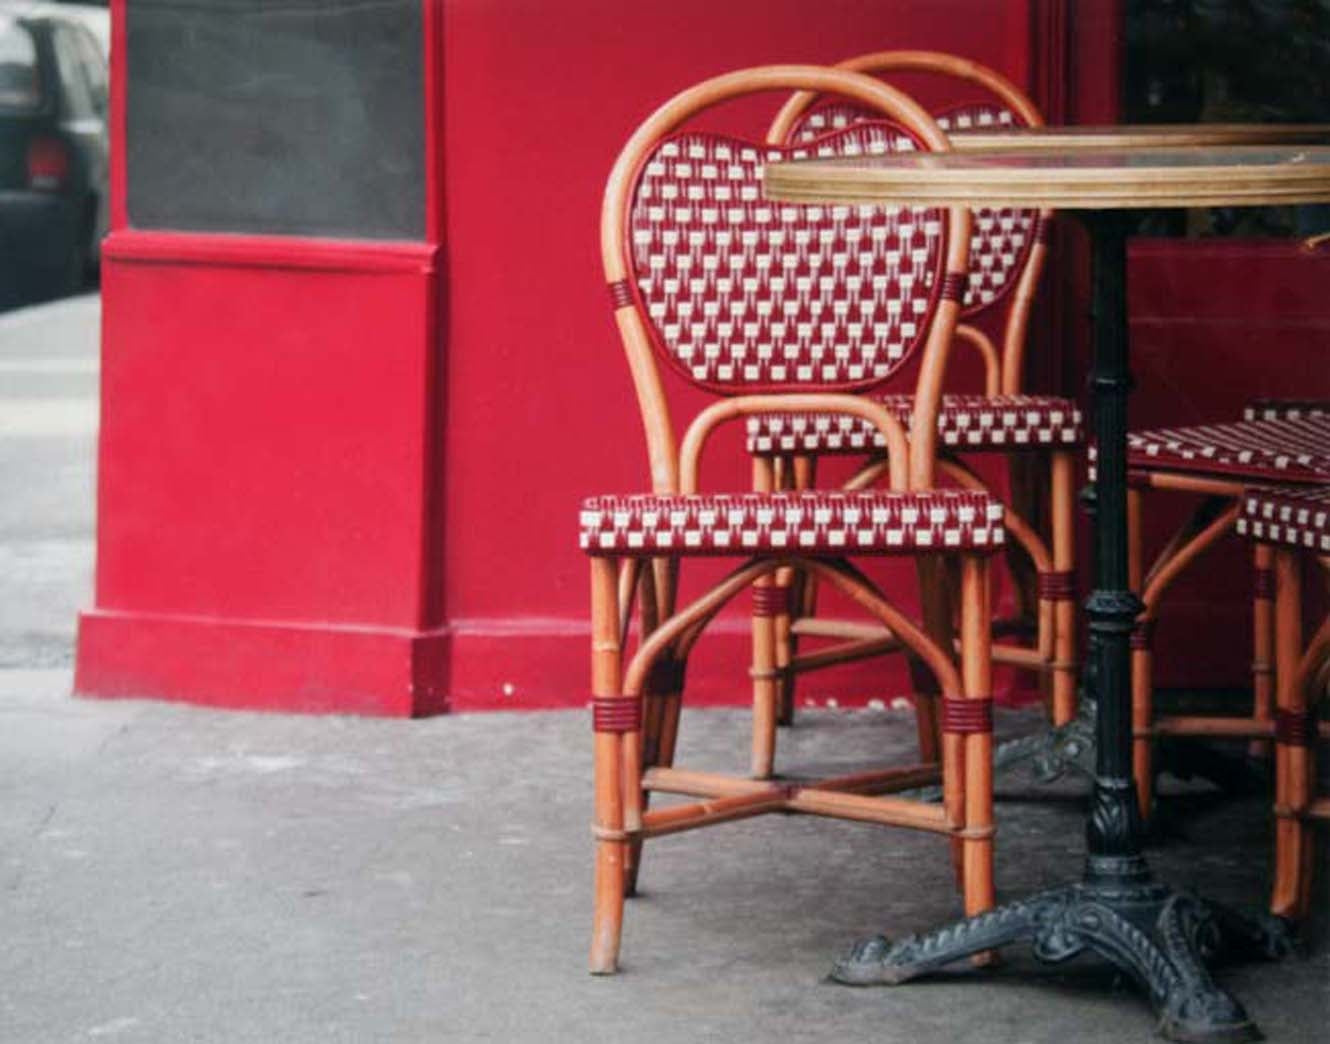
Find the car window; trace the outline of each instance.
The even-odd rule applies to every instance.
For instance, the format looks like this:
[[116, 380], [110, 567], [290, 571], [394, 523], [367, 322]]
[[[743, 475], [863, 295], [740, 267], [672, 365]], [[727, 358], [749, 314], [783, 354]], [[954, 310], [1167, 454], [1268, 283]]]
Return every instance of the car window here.
[[90, 33], [80, 28], [74, 28], [72, 34], [86, 79], [89, 86], [94, 109], [100, 114], [105, 114], [108, 94], [107, 71], [105, 60], [95, 39]]
[[40, 108], [42, 101], [41, 85], [38, 69], [36, 43], [27, 27], [0, 13], [0, 111], [31, 111]]
[[92, 94], [77, 47], [76, 38], [68, 26], [57, 26], [53, 35], [56, 61], [61, 87], [66, 103], [66, 117], [78, 120], [93, 118], [97, 113]]

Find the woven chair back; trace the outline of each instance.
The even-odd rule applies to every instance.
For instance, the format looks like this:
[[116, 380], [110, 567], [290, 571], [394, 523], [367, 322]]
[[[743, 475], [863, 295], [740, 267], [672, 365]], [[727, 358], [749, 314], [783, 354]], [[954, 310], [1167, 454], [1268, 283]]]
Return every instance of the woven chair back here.
[[[655, 492], [680, 489], [685, 447], [675, 441], [673, 420], [661, 373], [663, 363], [694, 383], [726, 397], [721, 403], [757, 409], [749, 395], [769, 392], [822, 394], [867, 390], [898, 370], [914, 351], [919, 359], [912, 427], [923, 434], [896, 447], [902, 463], [892, 473], [915, 488], [929, 488], [934, 463], [936, 415], [968, 265], [970, 213], [963, 207], [890, 213], [877, 208], [787, 205], [764, 199], [761, 180], [765, 166], [807, 151], [800, 146], [763, 145], [691, 129], [694, 117], [722, 102], [755, 93], [777, 91], [843, 97], [881, 112], [882, 120], [849, 131], [826, 145], [843, 153], [889, 147], [890, 136], [904, 134], [930, 150], [949, 151], [949, 140], [926, 111], [901, 91], [868, 76], [821, 66], [759, 66], [717, 76], [686, 89], [664, 103], [631, 134], [611, 169], [602, 204], [600, 239], [605, 278], [640, 406]], [[697, 436], [696, 423], [716, 421], [703, 410], [684, 436]]]
[[[1021, 273], [1029, 259], [1038, 230], [1039, 212], [1033, 209], [1009, 207], [993, 208], [975, 208], [970, 244], [970, 271], [962, 303], [962, 317], [969, 318], [996, 304], [1018, 284]], [[875, 119], [872, 111], [862, 106], [836, 99], [828, 99], [803, 112], [791, 129], [786, 141], [813, 146], [824, 135], [840, 133], [861, 121]], [[938, 125], [946, 132], [1028, 126], [1023, 117], [995, 99], [950, 107], [933, 113]]]
[[720, 393], [810, 390], [858, 390], [889, 379], [910, 357], [926, 336], [942, 283], [946, 217], [939, 209], [793, 204], [768, 201], [762, 191], [764, 166], [791, 158], [876, 155], [923, 148], [919, 138], [889, 121], [867, 120], [820, 137], [814, 145], [770, 146], [712, 133], [683, 131], [664, 138], [647, 154], [633, 192], [628, 218], [632, 286], [659, 353], [687, 379]]

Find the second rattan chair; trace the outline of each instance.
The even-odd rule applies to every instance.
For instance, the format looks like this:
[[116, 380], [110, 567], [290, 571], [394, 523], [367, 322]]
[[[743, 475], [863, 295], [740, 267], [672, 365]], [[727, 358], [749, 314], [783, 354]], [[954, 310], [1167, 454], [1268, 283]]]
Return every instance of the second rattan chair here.
[[[962, 455], [995, 454], [1005, 458], [1014, 491], [1028, 494], [1007, 504], [1006, 525], [1024, 557], [1008, 557], [1035, 574], [1034, 646], [1007, 640], [994, 645], [994, 660], [1036, 671], [1046, 685], [1053, 722], [1062, 725], [1074, 715], [1076, 692], [1076, 637], [1074, 537], [1074, 463], [1084, 437], [1080, 412], [1073, 400], [1024, 391], [1025, 355], [1030, 312], [1045, 259], [1052, 212], [1016, 208], [981, 208], [973, 214], [969, 267], [956, 334], [959, 346], [979, 353], [984, 371], [983, 394], [943, 394], [937, 418], [941, 473], [962, 488], [987, 488]], [[780, 714], [757, 713], [753, 743], [753, 774], [770, 774], [774, 763], [776, 719], [787, 725], [793, 719], [796, 679], [806, 671], [902, 649], [895, 637], [863, 623], [816, 617], [815, 580], [788, 570], [778, 578], [776, 618]], [[887, 78], [918, 74], [974, 97], [934, 113], [939, 126], [965, 131], [1041, 126], [1043, 118], [1027, 96], [996, 71], [973, 61], [933, 51], [901, 50], [868, 53], [842, 62], [836, 67]], [[805, 489], [813, 483], [819, 456], [868, 455], [868, 461], [848, 488], [864, 488], [881, 477], [885, 444], [872, 425], [853, 415], [777, 413], [754, 416], [748, 420], [748, 448], [757, 458], [770, 461], [778, 485]], [[874, 114], [862, 105], [805, 91], [792, 96], [772, 123], [768, 140], [800, 144], [819, 155], [835, 150], [835, 136]], [[920, 559], [920, 579], [930, 633], [944, 641], [953, 627], [937, 562]], [[924, 677], [916, 671], [921, 751], [936, 750], [936, 724]], [[914, 414], [911, 395], [898, 393], [874, 396], [908, 427]], [[986, 314], [998, 316], [1004, 326], [1000, 348], [968, 321]], [[1050, 522], [1046, 538], [1040, 531], [1032, 486], [1046, 490]], [[800, 638], [840, 641], [801, 656], [795, 647]], [[914, 147], [907, 135], [885, 138], [883, 150], [895, 151]], [[760, 708], [771, 698], [760, 679], [755, 685], [754, 703]]]
[[1325, 616], [1308, 645], [1302, 643], [1302, 559], [1318, 562], [1323, 577], [1330, 577], [1330, 485], [1256, 488], [1243, 493], [1235, 529], [1269, 553], [1273, 575], [1276, 706], [1272, 721], [1275, 750], [1275, 857], [1270, 909], [1275, 914], [1295, 921], [1309, 912], [1313, 871], [1316, 866], [1314, 824], [1330, 821], [1330, 794], [1316, 796], [1316, 747], [1330, 738], [1330, 730], [1318, 716], [1318, 704], [1325, 699], [1330, 682], [1323, 671], [1330, 659], [1330, 615]]
[[[1153, 633], [1168, 591], [1192, 564], [1234, 530], [1244, 493], [1258, 484], [1296, 484], [1314, 486], [1330, 481], [1330, 411], [1316, 405], [1271, 401], [1252, 404], [1242, 421], [1131, 432], [1128, 444], [1128, 581], [1145, 603], [1132, 637], [1133, 762], [1141, 815], [1147, 819], [1153, 812], [1156, 740], [1169, 736], [1249, 737], [1258, 744], [1267, 743], [1273, 727], [1274, 692], [1278, 684], [1273, 661], [1274, 578], [1271, 547], [1259, 540], [1254, 546], [1252, 700], [1249, 716], [1156, 715], [1153, 688]], [[1147, 571], [1144, 564], [1143, 525], [1145, 494], [1150, 491], [1168, 491], [1203, 497], [1188, 521], [1161, 550]]]

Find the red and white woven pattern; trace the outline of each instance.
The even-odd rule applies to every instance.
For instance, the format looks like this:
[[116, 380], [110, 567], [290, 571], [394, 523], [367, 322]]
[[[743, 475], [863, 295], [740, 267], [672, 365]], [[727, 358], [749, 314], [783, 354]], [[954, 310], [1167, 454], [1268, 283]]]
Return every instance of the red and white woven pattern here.
[[1242, 510], [1235, 524], [1238, 533], [1261, 542], [1286, 545], [1320, 554], [1330, 554], [1330, 485], [1258, 488], [1246, 491], [1242, 499]]
[[[995, 302], [1015, 283], [1034, 240], [1037, 210], [1009, 208], [977, 208], [973, 212], [968, 285], [963, 298], [963, 312], [967, 315], [980, 311]], [[848, 102], [832, 101], [806, 112], [791, 130], [789, 140], [800, 144], [813, 142], [822, 135], [852, 126], [859, 120], [873, 119], [872, 111]], [[1015, 113], [997, 104], [970, 104], [937, 114], [935, 118], [944, 131], [1005, 128], [1019, 125]]]
[[1244, 421], [1263, 420], [1300, 419], [1306, 417], [1330, 417], [1330, 401], [1319, 400], [1269, 399], [1258, 399], [1245, 406], [1243, 414]]
[[580, 518], [580, 546], [590, 554], [632, 555], [636, 554], [741, 555], [763, 552], [786, 552], [798, 554], [892, 554], [941, 549], [978, 550], [1000, 547], [1005, 539], [1002, 504], [983, 493], [950, 490], [918, 492], [824, 492], [679, 495], [635, 495], [594, 497], [583, 502]]
[[[1256, 480], [1321, 482], [1330, 481], [1330, 415], [1313, 415], [1304, 417], [1245, 421], [1128, 433], [1128, 467], [1137, 470], [1158, 470], [1243, 477]], [[1091, 447], [1091, 461], [1096, 457]]]
[[[763, 164], [813, 154], [807, 148], [771, 148], [711, 134], [689, 133], [664, 140], [646, 160], [629, 215], [633, 278], [660, 349], [693, 380], [718, 391], [820, 387], [859, 388], [881, 381], [899, 367], [926, 335], [941, 282], [945, 228], [944, 214], [934, 209], [802, 205], [767, 202], [762, 193]], [[864, 123], [821, 141], [817, 151], [837, 155], [882, 154], [902, 132], [889, 123]]]
[[[938, 414], [938, 433], [941, 444], [950, 448], [976, 450], [1011, 450], [1077, 446], [1083, 437], [1082, 414], [1072, 400], [1048, 396], [1016, 395], [988, 397], [977, 395], [943, 395]], [[827, 414], [787, 413], [752, 415], [747, 420], [747, 450], [754, 455], [852, 453], [886, 449], [885, 439], [875, 426], [855, 416]], [[886, 395], [880, 401], [909, 429], [912, 420], [913, 398], [907, 395]]]

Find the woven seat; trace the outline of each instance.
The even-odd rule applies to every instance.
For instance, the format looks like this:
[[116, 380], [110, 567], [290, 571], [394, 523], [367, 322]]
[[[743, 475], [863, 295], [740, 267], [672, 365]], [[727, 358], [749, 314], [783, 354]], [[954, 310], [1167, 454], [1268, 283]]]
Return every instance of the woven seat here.
[[877, 491], [853, 493], [833, 492], [602, 496], [585, 500], [580, 514], [580, 546], [590, 554], [641, 555], [724, 555], [788, 551], [803, 554], [899, 554], [928, 549], [981, 550], [1000, 546], [1004, 540], [1002, 503], [982, 493], [949, 490], [903, 493]]
[[[1128, 434], [1128, 467], [1138, 471], [1164, 471], [1188, 474], [1224, 476], [1248, 480], [1278, 482], [1330, 482], [1330, 414], [1310, 413], [1296, 417], [1288, 414], [1279, 419], [1263, 419], [1134, 432]], [[1089, 450], [1092, 464], [1096, 458], [1095, 446]]]
[[1330, 554], [1330, 486], [1288, 486], [1247, 490], [1243, 497], [1241, 510], [1234, 525], [1239, 534], [1263, 543], [1282, 545], [1319, 554]]
[[[1082, 414], [1072, 400], [1050, 396], [1018, 395], [943, 395], [938, 415], [938, 434], [941, 445], [960, 450], [1011, 450], [1077, 446], [1083, 439]], [[868, 452], [885, 449], [885, 439], [875, 427], [860, 419], [844, 415], [789, 413], [750, 417], [747, 426], [747, 448], [750, 453], [764, 455], [794, 453], [823, 454]], [[907, 395], [888, 395], [879, 398], [907, 428], [912, 420], [913, 398]]]
[[1330, 401], [1320, 400], [1275, 398], [1277, 399], [1255, 399], [1244, 408], [1243, 419], [1248, 421], [1259, 420], [1297, 419], [1305, 417], [1330, 417]]

